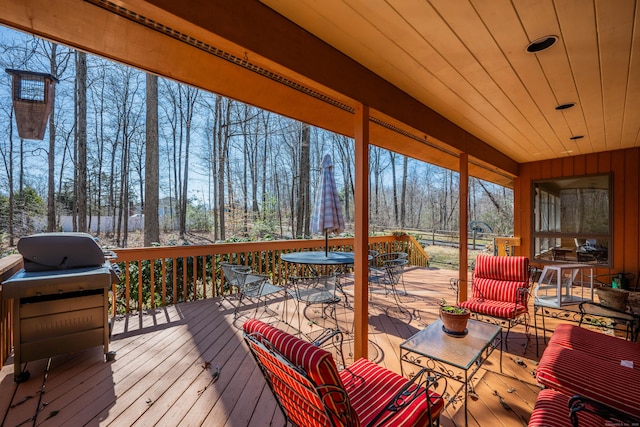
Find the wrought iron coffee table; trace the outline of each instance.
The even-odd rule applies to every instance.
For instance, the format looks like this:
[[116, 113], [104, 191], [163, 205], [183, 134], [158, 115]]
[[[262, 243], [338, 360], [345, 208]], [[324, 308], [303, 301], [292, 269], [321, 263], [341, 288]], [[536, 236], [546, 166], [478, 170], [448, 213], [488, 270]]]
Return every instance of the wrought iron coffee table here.
[[[467, 425], [467, 402], [469, 381], [480, 368], [482, 364], [496, 348], [500, 346], [500, 369], [502, 373], [502, 340], [501, 327], [496, 325], [473, 320], [469, 320], [467, 325], [468, 335], [461, 337], [454, 337], [444, 334], [442, 320], [438, 320], [400, 344], [401, 371], [404, 376], [403, 361], [419, 367], [426, 367], [456, 381], [463, 383], [464, 391], [464, 401], [465, 425]], [[463, 376], [454, 370], [456, 368], [464, 372]], [[454, 396], [449, 402], [453, 402], [457, 400]], [[459, 395], [460, 389], [454, 395]]]

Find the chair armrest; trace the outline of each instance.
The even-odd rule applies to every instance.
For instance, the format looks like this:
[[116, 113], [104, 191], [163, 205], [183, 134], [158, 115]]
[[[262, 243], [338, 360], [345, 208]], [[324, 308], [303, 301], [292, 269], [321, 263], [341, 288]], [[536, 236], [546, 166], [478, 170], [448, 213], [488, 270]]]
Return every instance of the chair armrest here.
[[636, 418], [630, 415], [610, 407], [594, 400], [581, 396], [573, 396], [569, 401], [570, 416], [573, 427], [579, 427], [578, 413], [583, 412], [588, 412], [596, 415], [606, 421], [608, 421], [607, 425], [626, 426], [640, 425], [640, 418]]
[[[428, 415], [429, 419], [432, 420], [431, 407], [433, 406], [432, 397], [429, 393], [430, 388], [434, 389], [440, 385], [438, 381], [442, 380], [445, 382], [443, 390], [447, 390], [447, 378], [427, 368], [422, 368], [385, 406], [374, 418], [372, 421], [367, 424], [367, 427], [380, 426], [385, 425], [388, 418], [398, 413], [411, 404], [414, 400], [423, 397], [426, 399]], [[434, 399], [443, 399], [442, 395], [435, 395]]]
[[233, 266], [231, 269], [234, 273], [239, 274], [243, 274], [250, 273], [252, 270], [253, 269], [249, 266], [243, 266], [239, 265], [237, 266]]
[[530, 294], [530, 288], [526, 288], [520, 287], [516, 289], [516, 304], [520, 303], [526, 307], [527, 307], [528, 303], [528, 299]]

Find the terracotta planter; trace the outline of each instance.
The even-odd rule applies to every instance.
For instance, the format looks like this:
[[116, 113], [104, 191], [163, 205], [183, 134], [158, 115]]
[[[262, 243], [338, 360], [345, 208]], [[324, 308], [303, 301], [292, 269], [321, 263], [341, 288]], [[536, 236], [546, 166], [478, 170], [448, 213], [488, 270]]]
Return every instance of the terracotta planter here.
[[463, 313], [458, 313], [445, 310], [442, 307], [440, 310], [440, 317], [443, 323], [443, 331], [450, 336], [461, 337], [467, 335], [467, 323], [471, 313], [465, 309]]

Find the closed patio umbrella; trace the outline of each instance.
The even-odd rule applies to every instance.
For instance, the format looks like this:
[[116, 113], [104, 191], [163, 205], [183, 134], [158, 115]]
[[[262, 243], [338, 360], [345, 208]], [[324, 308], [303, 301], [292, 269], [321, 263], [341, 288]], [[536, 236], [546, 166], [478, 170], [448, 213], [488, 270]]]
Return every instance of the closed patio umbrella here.
[[328, 255], [328, 232], [340, 233], [345, 227], [340, 200], [335, 181], [331, 156], [327, 154], [323, 157], [320, 181], [316, 196], [311, 222], [311, 229], [312, 233], [325, 232], [325, 255]]

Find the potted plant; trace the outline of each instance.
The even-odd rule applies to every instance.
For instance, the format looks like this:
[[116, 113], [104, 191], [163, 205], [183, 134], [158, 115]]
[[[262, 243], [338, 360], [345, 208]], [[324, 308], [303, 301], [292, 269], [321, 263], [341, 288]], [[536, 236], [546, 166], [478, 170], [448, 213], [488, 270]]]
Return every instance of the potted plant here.
[[443, 323], [443, 331], [450, 336], [460, 337], [464, 336], [468, 333], [466, 326], [471, 313], [468, 309], [455, 305], [447, 304], [445, 300], [442, 300], [440, 307], [440, 317]]

